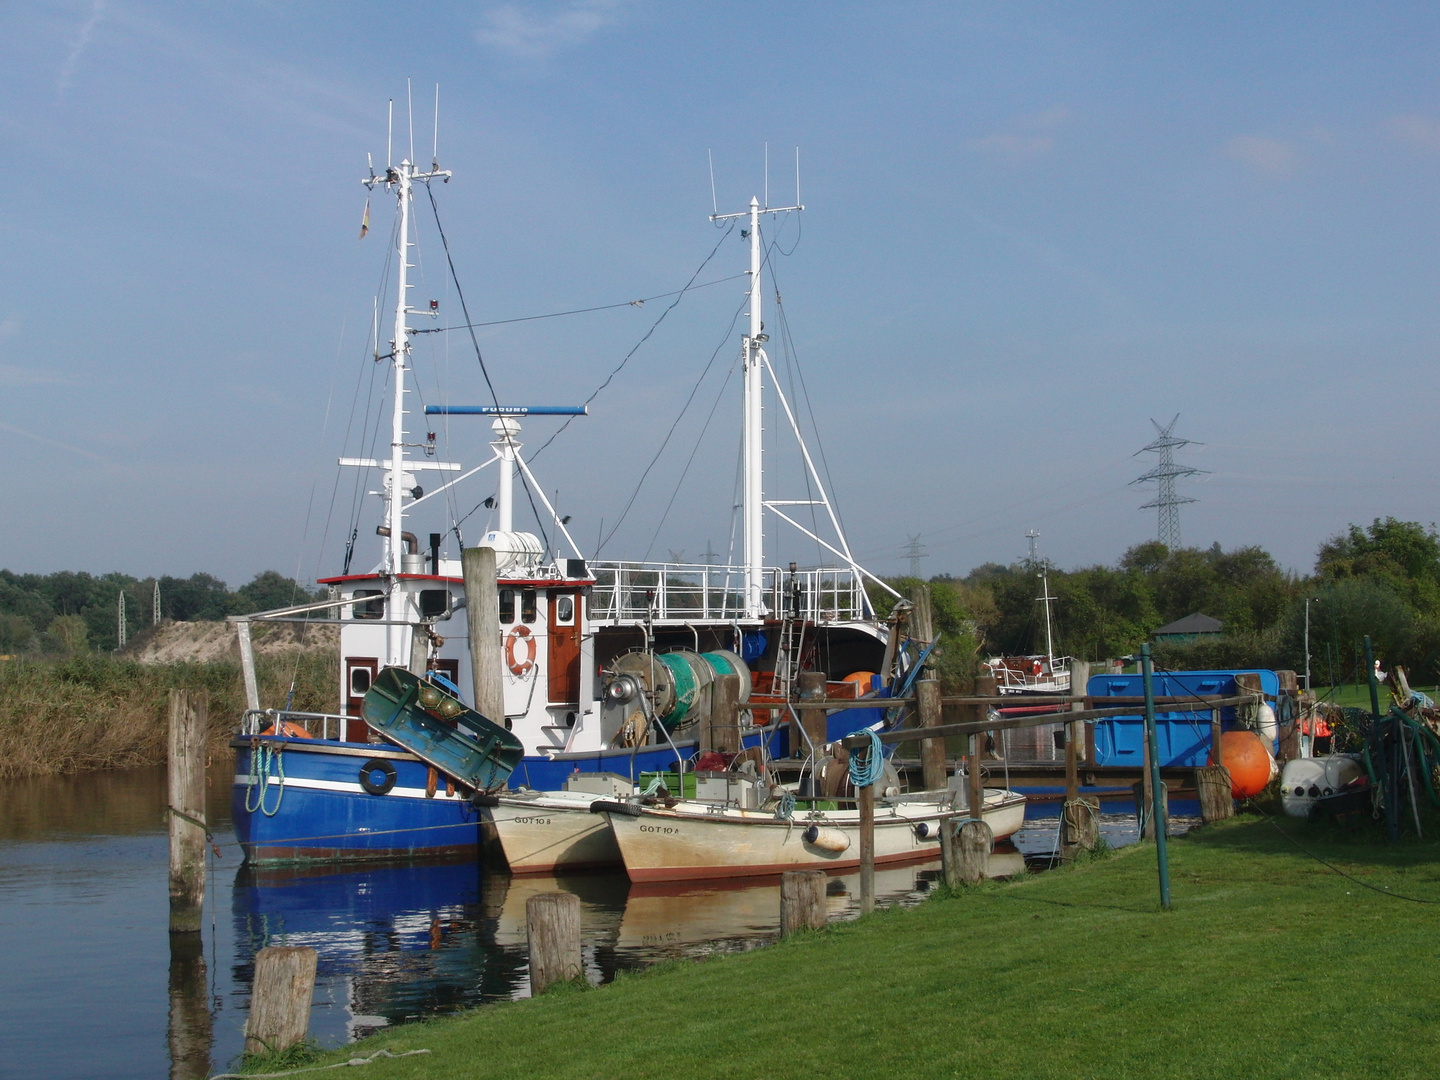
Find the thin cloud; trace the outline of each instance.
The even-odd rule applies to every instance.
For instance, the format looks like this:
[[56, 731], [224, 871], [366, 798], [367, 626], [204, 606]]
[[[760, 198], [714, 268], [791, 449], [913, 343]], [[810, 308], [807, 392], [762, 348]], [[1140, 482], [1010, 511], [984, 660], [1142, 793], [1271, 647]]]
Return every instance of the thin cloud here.
[[61, 67], [57, 81], [57, 96], [63, 99], [71, 84], [80, 60], [89, 45], [98, 26], [105, 17], [107, 9], [107, 0], [93, 0], [90, 13], [82, 24], [67, 56]]
[[1017, 163], [1035, 160], [1047, 154], [1053, 149], [1055, 142], [1052, 132], [1070, 119], [1071, 111], [1067, 106], [1057, 105], [1038, 113], [1016, 118], [1007, 126], [1008, 130], [965, 141], [963, 145], [972, 152]]
[[1414, 148], [1429, 152], [1440, 152], [1440, 121], [1422, 115], [1412, 114], [1392, 118], [1387, 125], [1393, 138]]
[[1290, 143], [1264, 136], [1243, 135], [1232, 138], [1226, 145], [1225, 152], [1227, 156], [1247, 166], [1257, 173], [1273, 177], [1282, 177], [1290, 175], [1298, 164], [1300, 156], [1296, 147]]
[[625, 5], [623, 0], [574, 0], [558, 10], [544, 12], [514, 4], [507, 4], [489, 9], [485, 14], [485, 25], [474, 34], [480, 44], [519, 59], [544, 60], [582, 45], [608, 26], [618, 21]]

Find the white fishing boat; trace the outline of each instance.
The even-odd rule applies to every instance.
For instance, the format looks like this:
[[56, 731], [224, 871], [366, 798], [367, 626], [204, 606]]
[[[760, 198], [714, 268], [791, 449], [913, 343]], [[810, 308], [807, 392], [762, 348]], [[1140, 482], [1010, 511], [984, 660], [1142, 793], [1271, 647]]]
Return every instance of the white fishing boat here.
[[[771, 875], [794, 869], [838, 869], [860, 865], [859, 809], [794, 810], [786, 817], [783, 809], [751, 809], [696, 800], [667, 800], [671, 805], [645, 806], [637, 803], [597, 801], [593, 810], [607, 819], [632, 882]], [[942, 821], [966, 815], [962, 793], [948, 790], [877, 799], [874, 817], [875, 865], [880, 866], [937, 857]], [[1007, 790], [986, 788], [982, 816], [997, 840], [1009, 838], [1023, 826], [1026, 797]]]
[[559, 870], [588, 870], [621, 866], [621, 853], [605, 820], [590, 812], [590, 806], [600, 798], [626, 800], [635, 794], [629, 779], [611, 773], [576, 773], [567, 779], [564, 789], [556, 791], [523, 790], [477, 799], [485, 808], [512, 874], [554, 873]]

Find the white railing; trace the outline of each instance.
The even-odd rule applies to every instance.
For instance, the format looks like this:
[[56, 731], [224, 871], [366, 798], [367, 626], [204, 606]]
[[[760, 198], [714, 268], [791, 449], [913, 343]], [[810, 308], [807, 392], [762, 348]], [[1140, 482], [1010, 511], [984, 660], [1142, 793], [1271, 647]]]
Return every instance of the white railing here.
[[[594, 623], [630, 623], [648, 620], [659, 623], [734, 621], [745, 619], [745, 569], [733, 566], [655, 562], [592, 562], [589, 567], [596, 577], [589, 616]], [[817, 623], [849, 621], [872, 617], [862, 581], [850, 568], [838, 567], [800, 569], [795, 572], [771, 566], [763, 571], [763, 597], [768, 616], [798, 618]]]
[[274, 709], [245, 710], [242, 716], [240, 735], [253, 736], [278, 727], [283, 722], [303, 727], [311, 736], [321, 739], [342, 739], [345, 722], [353, 718], [335, 714], [293, 711]]

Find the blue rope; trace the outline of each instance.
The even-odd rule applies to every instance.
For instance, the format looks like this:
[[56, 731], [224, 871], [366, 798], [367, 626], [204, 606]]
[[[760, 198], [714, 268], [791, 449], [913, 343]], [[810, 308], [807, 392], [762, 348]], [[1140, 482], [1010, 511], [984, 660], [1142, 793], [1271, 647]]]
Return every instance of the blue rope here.
[[869, 736], [868, 756], [862, 765], [861, 750], [851, 749], [849, 757], [849, 773], [852, 784], [857, 788], [871, 786], [879, 780], [883, 769], [883, 751], [880, 739], [875, 731], [867, 728], [853, 733], [853, 735], [865, 735]]
[[793, 793], [786, 791], [780, 797], [774, 813], [777, 820], [788, 820], [792, 818], [796, 805], [796, 800]]
[[[273, 750], [262, 742], [257, 748], [252, 749], [245, 801], [245, 808], [250, 814], [259, 810], [266, 816], [272, 817], [276, 815], [283, 800], [284, 780], [282, 750]], [[273, 808], [266, 809], [266, 791], [273, 781], [278, 790]], [[258, 797], [252, 807], [250, 793], [257, 789]], [[272, 776], [271, 771], [272, 766], [278, 770], [278, 776]]]

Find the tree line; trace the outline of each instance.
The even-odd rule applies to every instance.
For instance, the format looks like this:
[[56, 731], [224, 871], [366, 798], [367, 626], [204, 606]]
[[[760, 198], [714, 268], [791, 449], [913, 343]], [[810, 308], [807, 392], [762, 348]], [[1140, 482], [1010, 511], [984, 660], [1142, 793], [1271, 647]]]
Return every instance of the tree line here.
[[[1054, 654], [1095, 661], [1132, 654], [1160, 628], [1193, 612], [1213, 616], [1224, 624], [1220, 636], [1186, 643], [1151, 642], [1159, 666], [1175, 669], [1258, 667], [1304, 671], [1307, 597], [1312, 681], [1318, 686], [1355, 680], [1363, 671], [1363, 640], [1368, 634], [1383, 665], [1401, 664], [1426, 686], [1440, 681], [1440, 536], [1433, 527], [1389, 517], [1354, 526], [1320, 544], [1312, 574], [1288, 573], [1260, 546], [1169, 549], [1154, 540], [1129, 548], [1113, 566], [1099, 565], [1066, 570], [1027, 560], [1007, 565], [987, 563], [960, 577], [944, 574], [929, 579], [937, 628], [946, 638], [941, 676], [954, 687], [966, 687], [980, 658], [998, 655], [1039, 655], [1047, 652], [1042, 573], [1049, 583]], [[896, 578], [889, 583], [905, 596], [920, 579]], [[874, 599], [884, 614], [893, 603], [877, 590]]]
[[324, 590], [313, 590], [273, 570], [261, 572], [251, 582], [232, 591], [225, 582], [209, 574], [197, 573], [185, 578], [167, 576], [138, 578], [117, 572], [97, 576], [84, 572], [63, 571], [45, 575], [16, 573], [0, 569], [0, 654], [73, 655], [91, 651], [111, 651], [118, 647], [120, 596], [124, 593], [127, 630], [132, 640], [154, 626], [154, 590], [159, 586], [161, 621], [219, 620], [231, 615], [282, 607], [324, 597]]

